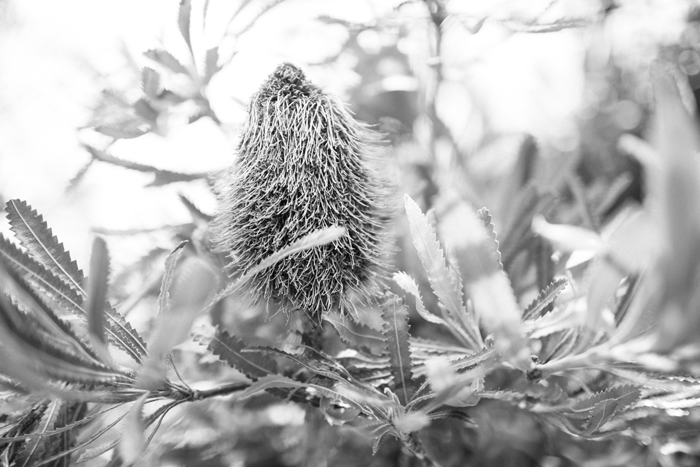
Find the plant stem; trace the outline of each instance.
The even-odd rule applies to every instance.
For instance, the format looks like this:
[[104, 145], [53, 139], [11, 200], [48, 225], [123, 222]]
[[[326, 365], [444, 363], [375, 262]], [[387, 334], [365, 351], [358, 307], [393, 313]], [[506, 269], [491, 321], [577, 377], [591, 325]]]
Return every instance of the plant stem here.
[[213, 397], [228, 395], [235, 392], [241, 391], [249, 387], [251, 383], [243, 382], [239, 382], [235, 383], [226, 384], [221, 386], [206, 390], [199, 391], [197, 390], [193, 391], [192, 396], [192, 400], [197, 401], [202, 400]]

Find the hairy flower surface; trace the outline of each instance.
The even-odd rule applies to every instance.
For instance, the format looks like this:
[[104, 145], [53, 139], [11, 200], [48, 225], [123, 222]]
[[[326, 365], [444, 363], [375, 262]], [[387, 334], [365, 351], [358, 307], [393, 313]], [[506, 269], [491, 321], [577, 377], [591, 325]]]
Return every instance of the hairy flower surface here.
[[382, 269], [382, 235], [386, 214], [383, 182], [373, 165], [372, 152], [376, 150], [376, 136], [368, 129], [354, 120], [344, 107], [306, 79], [302, 71], [290, 64], [282, 64], [266, 81], [249, 106], [249, 117], [237, 151], [237, 158], [232, 168], [220, 182], [220, 210], [215, 226], [219, 250], [230, 252], [230, 269], [245, 272], [272, 253], [319, 229], [336, 225], [346, 228], [347, 234], [330, 244], [297, 253], [258, 274], [251, 282], [250, 292], [255, 300], [275, 300], [285, 313], [300, 311], [314, 322], [319, 322], [323, 313], [335, 309], [345, 312], [352, 310], [351, 295], [370, 296], [376, 289], [376, 280]]

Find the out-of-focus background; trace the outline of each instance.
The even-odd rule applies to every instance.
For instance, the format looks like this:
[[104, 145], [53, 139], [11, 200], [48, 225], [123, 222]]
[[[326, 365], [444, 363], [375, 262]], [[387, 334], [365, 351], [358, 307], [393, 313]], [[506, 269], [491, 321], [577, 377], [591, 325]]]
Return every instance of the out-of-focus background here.
[[[458, 156], [478, 183], [461, 188], [476, 202], [488, 201], [485, 189], [513, 166], [522, 137], [530, 133], [551, 157], [578, 158], [587, 150], [594, 159], [611, 148], [589, 148], [584, 141], [586, 132], [635, 131], [645, 117], [647, 67], [662, 51], [676, 47], [684, 70], [693, 78], [700, 68], [700, 58], [692, 46], [698, 30], [688, 26], [688, 1], [636, 1], [544, 0], [473, 2], [454, 0], [446, 3], [447, 16], [438, 39], [424, 2], [315, 0], [253, 1], [233, 22], [230, 18], [241, 2], [211, 0], [207, 2], [206, 26], [194, 23], [190, 31], [198, 67], [202, 68], [205, 50], [220, 44], [222, 69], [205, 90], [221, 125], [206, 116], [191, 123], [176, 111], [160, 117], [166, 130], [116, 142], [110, 149], [113, 156], [180, 172], [200, 172], [223, 168], [231, 162], [245, 106], [253, 92], [278, 63], [288, 61], [300, 65], [315, 82], [348, 102], [356, 115], [391, 134], [402, 163], [436, 162], [448, 167]], [[183, 190], [211, 211], [215, 202], [190, 184], [173, 184], [163, 189], [146, 188], [150, 175], [101, 163], [94, 163], [77, 185], [69, 184], [91, 158], [80, 144], [90, 137], [82, 128], [89, 127], [110, 92], [133, 102], [141, 67], [159, 67], [142, 54], [149, 49], [167, 49], [184, 64], [192, 60], [177, 27], [178, 1], [3, 0], [0, 6], [0, 194], [5, 198], [23, 198], [45, 215], [80, 263], [84, 263], [92, 228], [147, 229], [183, 222], [189, 213], [171, 198]], [[445, 127], [436, 130], [450, 138], [431, 139], [430, 117], [425, 109], [433, 109]], [[193, 1], [194, 18], [202, 18], [204, 2]], [[278, 3], [250, 26], [247, 22], [273, 3]]]
[[[686, 109], [695, 116], [700, 98], [700, 6], [688, 0], [499, 0], [485, 2], [450, 0], [62, 0], [0, 0], [0, 200], [24, 199], [41, 214], [83, 269], [94, 234], [106, 237], [113, 265], [110, 299], [145, 336], [155, 315], [164, 257], [184, 238], [210, 264], [220, 265], [206, 246], [207, 224], [217, 207], [211, 181], [233, 162], [249, 99], [280, 62], [297, 64], [314, 83], [345, 101], [356, 116], [384, 134], [384, 164], [395, 173], [397, 197], [407, 192], [435, 222], [449, 257], [451, 242], [460, 235], [463, 210], [488, 206], [504, 246], [502, 261], [521, 305], [570, 267], [551, 246], [529, 230], [533, 216], [544, 212], [551, 223], [579, 225], [596, 232], [604, 230], [618, 207], [645, 198], [645, 182], [640, 164], [620, 142], [620, 136], [643, 157], [653, 102], [649, 74], [660, 68], [676, 82]], [[219, 400], [189, 407], [169, 420], [151, 455], [163, 465], [398, 465], [400, 445], [389, 442], [372, 458], [370, 441], [345, 426], [330, 430], [322, 416], [276, 400], [244, 406]], [[596, 444], [594, 460], [587, 444], [559, 437], [537, 419], [515, 411], [512, 406], [485, 403], [469, 413], [480, 425], [479, 431], [441, 422], [432, 424], [425, 441], [446, 465], [498, 465], [651, 465], [666, 452], [682, 452], [669, 444], [653, 446], [653, 436], [672, 426], [687, 435], [671, 413], [647, 438]], [[213, 322], [251, 341], [278, 344], [289, 330], [283, 318], [267, 321], [263, 309], [233, 303], [210, 314]], [[190, 341], [173, 353], [185, 380], [206, 384], [230, 376]], [[390, 237], [396, 242], [393, 268], [413, 274], [422, 290], [429, 290], [403, 215], [397, 214]], [[440, 336], [435, 329], [415, 319], [410, 332], [419, 338]], [[426, 307], [437, 308], [437, 301], [425, 294]], [[700, 452], [695, 435], [687, 452]], [[513, 239], [521, 237], [531, 244], [525, 249]], [[556, 196], [557, 209], [546, 209]], [[0, 219], [0, 232], [9, 227]]]

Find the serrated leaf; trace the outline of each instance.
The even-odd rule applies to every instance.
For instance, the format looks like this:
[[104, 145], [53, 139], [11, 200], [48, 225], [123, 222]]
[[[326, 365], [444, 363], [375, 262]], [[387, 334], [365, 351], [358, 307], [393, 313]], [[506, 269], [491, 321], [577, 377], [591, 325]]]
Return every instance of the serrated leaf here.
[[130, 161], [116, 157], [104, 151], [99, 150], [88, 145], [82, 145], [92, 156], [96, 160], [131, 170], [153, 174], [155, 179], [146, 186], [159, 186], [175, 182], [199, 180], [208, 177], [208, 173], [183, 173], [170, 171], [151, 166]]
[[82, 272], [54, 235], [41, 216], [24, 201], [17, 199], [11, 199], [6, 204], [7, 217], [10, 223], [11, 229], [17, 238], [33, 257], [56, 275], [65, 283], [78, 291], [82, 291], [81, 284], [84, 279]]
[[605, 400], [595, 405], [590, 418], [587, 422], [584, 429], [584, 434], [591, 434], [597, 431], [614, 416], [618, 407], [616, 400]]
[[[80, 337], [76, 333], [72, 327], [57, 316], [50, 305], [44, 300], [44, 296], [40, 295], [30, 286], [28, 282], [15, 271], [9, 269], [5, 271], [12, 280], [12, 284], [11, 291], [14, 297], [22, 303], [32, 311], [31, 318], [36, 319], [37, 331], [41, 328], [58, 342], [64, 345], [67, 349], [90, 361], [100, 362], [100, 356]], [[5, 284], [9, 287], [11, 284]], [[4, 260], [0, 260], [0, 264]]]
[[191, 0], [180, 0], [178, 15], [178, 26], [179, 30], [189, 49], [191, 54], [193, 54], [190, 36], [190, 23], [192, 6], [191, 4]]
[[523, 313], [523, 320], [529, 320], [537, 318], [545, 309], [563, 290], [568, 284], [568, 280], [565, 278], [561, 278], [552, 282], [544, 289], [538, 295], [528, 306]]
[[205, 76], [204, 74], [203, 82], [205, 85], [209, 83], [214, 75], [220, 71], [223, 67], [218, 64], [219, 58], [219, 50], [218, 46], [207, 50], [205, 61]]
[[428, 418], [432, 420], [443, 419], [453, 419], [464, 423], [469, 426], [473, 427], [477, 427], [476, 423], [473, 420], [469, 415], [467, 411], [462, 408], [448, 407], [444, 407], [433, 411], [428, 414]]
[[501, 262], [501, 254], [499, 250], [499, 242], [497, 239], [497, 234], [495, 231], [495, 227], [492, 222], [492, 217], [488, 209], [484, 207], [477, 211], [477, 216], [482, 222], [486, 232], [488, 236], [491, 241], [490, 245], [494, 259], [502, 268], [503, 266]]
[[161, 314], [166, 313], [170, 305], [169, 300], [170, 296], [169, 291], [172, 285], [176, 265], [188, 241], [186, 240], [179, 243], [174, 250], [169, 253], [165, 260], [164, 272], [158, 299], [158, 313]]
[[416, 310], [422, 318], [431, 323], [447, 325], [447, 323], [441, 318], [427, 311], [422, 301], [419, 288], [411, 276], [403, 272], [398, 272], [394, 274], [393, 279], [405, 292], [413, 295], [416, 301]]
[[53, 399], [46, 407], [36, 427], [32, 432], [34, 436], [28, 439], [22, 449], [18, 454], [18, 458], [15, 465], [19, 467], [26, 467], [35, 465], [45, 451], [47, 443], [49, 442], [47, 432], [53, 431], [63, 403], [60, 399]]
[[136, 363], [141, 363], [143, 358], [148, 355], [145, 343], [141, 337], [126, 319], [113, 308], [108, 302], [105, 309], [106, 317], [106, 329], [109, 339], [128, 354]]
[[390, 432], [390, 427], [387, 425], [385, 425], [378, 435], [375, 438], [372, 445], [372, 455], [376, 455], [380, 448], [382, 444], [386, 434]]
[[[50, 271], [54, 273], [66, 287], [71, 288], [84, 299], [86, 294], [81, 285], [84, 278], [83, 273], [55, 237], [44, 221], [42, 216], [32, 209], [26, 202], [19, 200], [9, 200], [6, 207], [12, 230], [18, 238], [33, 256]], [[106, 302], [105, 311], [107, 319], [106, 328], [111, 340], [132, 356], [134, 360], [140, 363], [142, 357], [147, 354], [145, 344], [141, 338], [126, 320], [112, 308], [110, 304]], [[73, 311], [79, 312], [82, 316], [86, 316], [86, 311], [79, 305]], [[68, 298], [68, 294], [59, 294], [59, 296]], [[43, 281], [48, 285], [48, 281]]]
[[0, 234], [0, 253], [6, 265], [13, 270], [22, 275], [29, 281], [36, 286], [66, 309], [78, 314], [83, 314], [82, 309], [83, 298], [78, 292], [66, 284], [50, 271], [23, 251], [20, 250], [13, 244]]
[[362, 324], [356, 323], [347, 323], [346, 318], [342, 317], [336, 312], [324, 314], [323, 319], [331, 324], [336, 330], [341, 340], [345, 343], [352, 347], [378, 356], [384, 352], [384, 341], [380, 333]]
[[148, 99], [156, 99], [158, 96], [161, 89], [160, 80], [160, 75], [153, 69], [148, 67], [144, 67], [141, 73], [141, 86], [143, 91], [145, 95]]
[[391, 369], [394, 376], [395, 392], [399, 393], [399, 398], [404, 406], [409, 401], [415, 390], [415, 385], [412, 374], [412, 367], [409, 343], [409, 334], [408, 313], [406, 308], [397, 297], [390, 297], [383, 306], [382, 316], [384, 324], [383, 332], [390, 360]]
[[90, 274], [88, 282], [87, 301], [86, 307], [89, 333], [97, 339], [98, 345], [106, 345], [107, 341], [105, 335], [105, 316], [104, 312], [107, 297], [107, 293], [110, 265], [110, 260], [106, 242], [101, 237], [96, 237], [93, 243], [90, 265]]
[[489, 246], [489, 238], [480, 220], [470, 212], [466, 212], [463, 221], [462, 229], [463, 233], [455, 247], [458, 256], [461, 275], [468, 293], [480, 322], [487, 331], [493, 335], [496, 348], [510, 363], [519, 368], [527, 368], [530, 353], [521, 328], [521, 313], [508, 277], [496, 261]]
[[146, 393], [141, 396], [134, 404], [124, 420], [124, 425], [117, 447], [118, 452], [120, 457], [126, 466], [129, 467], [135, 464], [144, 452], [146, 445], [145, 426], [143, 414], [143, 407], [150, 394]]
[[433, 291], [443, 305], [455, 320], [464, 324], [466, 334], [467, 344], [474, 349], [478, 349], [483, 346], [474, 317], [470, 315], [464, 305], [461, 288], [455, 280], [454, 276], [446, 264], [444, 254], [433, 228], [418, 206], [409, 196], [405, 195], [405, 208], [414, 245], [425, 270]]
[[181, 193], [179, 193], [178, 196], [181, 201], [195, 220], [199, 219], [207, 223], [211, 222], [214, 218], [214, 216], [206, 213], [201, 209], [191, 200], [188, 197]]
[[258, 352], [243, 352], [246, 348], [245, 344], [239, 339], [225, 331], [217, 328], [215, 335], [207, 339], [200, 337], [198, 340], [207, 346], [208, 350], [218, 357], [222, 361], [241, 372], [249, 378], [253, 380], [269, 375], [277, 373], [277, 367], [276, 362], [263, 354]]
[[622, 385], [606, 389], [606, 390], [580, 400], [572, 407], [572, 411], [577, 412], [591, 411], [601, 402], [608, 400], [613, 400], [617, 402], [621, 408], [626, 407], [637, 401], [641, 395], [638, 387], [633, 385]]
[[[5, 357], [26, 361], [21, 366], [25, 366], [28, 373], [35, 373], [40, 372], [46, 376], [68, 382], [109, 382], [120, 376], [89, 355], [75, 352], [71, 347], [46, 332], [31, 315], [22, 312], [8, 300], [3, 299], [0, 308], [0, 325], [2, 325], [4, 337], [3, 344], [9, 354]], [[1, 277], [7, 281], [9, 277]]]
[[156, 62], [162, 66], [169, 69], [174, 72], [180, 74], [189, 74], [188, 69], [177, 60], [173, 55], [168, 52], [164, 50], [158, 49], [151, 49], [143, 53], [146, 57]]

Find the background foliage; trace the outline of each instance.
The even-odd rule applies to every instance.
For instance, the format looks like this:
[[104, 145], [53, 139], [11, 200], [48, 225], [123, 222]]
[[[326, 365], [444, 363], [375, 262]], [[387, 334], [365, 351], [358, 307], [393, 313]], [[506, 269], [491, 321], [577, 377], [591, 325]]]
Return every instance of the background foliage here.
[[[147, 188], [136, 199], [127, 187], [113, 187], [118, 204], [101, 203], [92, 249], [79, 268], [38, 212], [7, 183], [3, 188], [8, 232], [0, 244], [2, 372], [3, 464], [12, 465], [278, 465], [695, 465], [698, 461], [698, 268], [700, 233], [696, 114], [700, 56], [697, 49], [698, 10], [683, 2], [661, 8], [647, 2], [505, 2], [473, 9], [458, 1], [375, 2], [355, 15], [301, 0], [243, 1], [227, 9], [217, 2], [180, 2], [161, 44], [135, 55], [127, 51], [119, 74], [99, 77], [104, 86], [77, 134], [83, 153], [66, 156], [74, 167], [61, 200], [79, 205], [88, 193], [99, 193], [98, 174], [140, 173]], [[212, 187], [235, 147], [248, 97], [280, 61], [292, 60], [346, 100], [358, 119], [376, 126], [386, 136], [384, 162], [397, 181], [395, 213], [390, 231], [391, 275], [384, 299], [362, 311], [357, 322], [326, 314], [321, 351], [298, 324], [236, 295], [255, 271], [232, 280], [223, 273], [225, 258], [211, 251], [210, 226], [216, 203]], [[509, 40], [537, 50], [540, 35], [578, 41], [580, 54], [579, 99], [563, 96], [553, 73], [552, 95], [511, 96], [506, 83], [521, 79], [516, 58], [498, 82], [480, 83], [478, 69]], [[297, 52], [264, 57], [262, 74], [249, 70], [250, 56], [272, 33], [275, 15], [293, 15], [302, 7], [314, 29], [301, 29], [290, 47]], [[344, 231], [326, 228], [274, 254], [257, 271], [292, 254], [337, 240]], [[529, 124], [508, 125], [495, 109], [524, 109], [515, 98], [531, 100]], [[317, 38], [334, 38], [318, 57], [305, 52], [302, 30]], [[199, 162], [180, 167], [171, 150]], [[11, 27], [13, 6], [1, 4]], [[2, 154], [5, 173], [11, 173], [11, 158]]]

